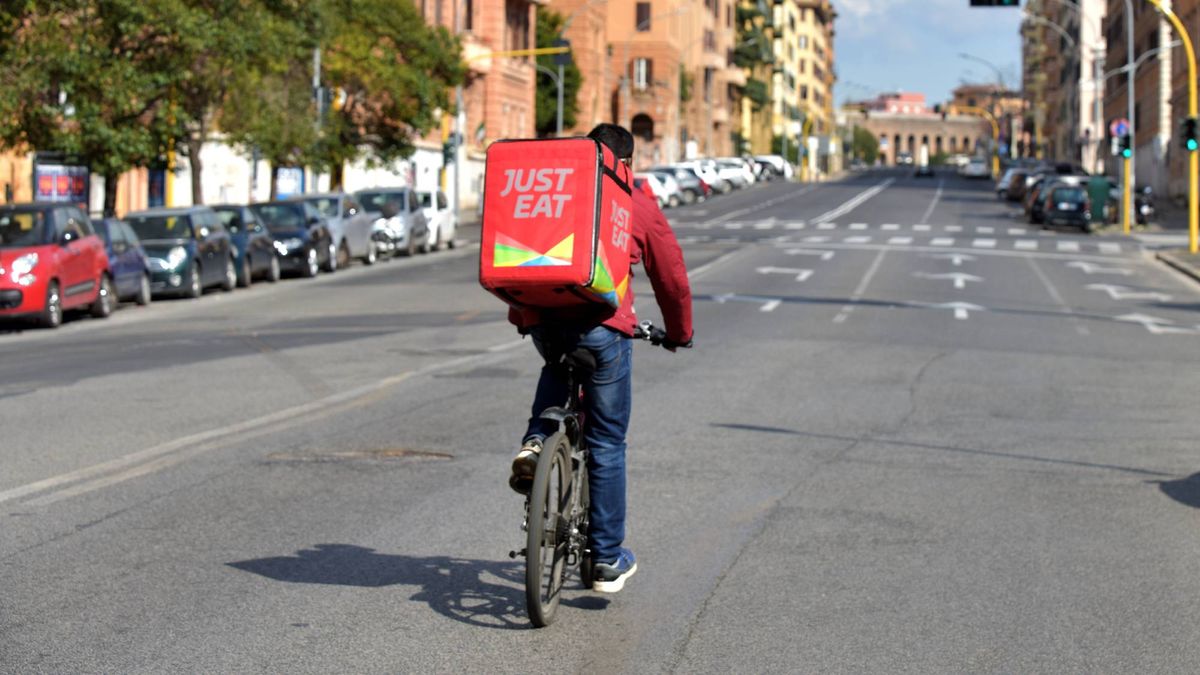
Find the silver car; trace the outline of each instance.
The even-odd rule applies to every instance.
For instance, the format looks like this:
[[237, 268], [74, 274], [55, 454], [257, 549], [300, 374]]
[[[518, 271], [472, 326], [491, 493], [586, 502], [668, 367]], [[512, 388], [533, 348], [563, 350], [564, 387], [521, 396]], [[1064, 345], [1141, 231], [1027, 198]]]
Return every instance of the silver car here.
[[441, 190], [436, 191], [417, 191], [416, 195], [420, 201], [429, 228], [429, 232], [425, 246], [426, 250], [439, 250], [444, 246], [451, 248], [456, 247], [456, 239], [457, 221], [456, 214], [450, 209], [446, 195]]
[[406, 187], [400, 188], [378, 188], [359, 191], [355, 195], [374, 216], [373, 221], [374, 238], [378, 244], [392, 254], [401, 253], [411, 256], [419, 250], [427, 251], [429, 243], [429, 225], [421, 206], [420, 199], [414, 191]]
[[373, 264], [377, 259], [378, 247], [372, 236], [373, 223], [378, 216], [363, 208], [358, 199], [351, 195], [343, 192], [332, 192], [300, 195], [291, 199], [295, 201], [304, 201], [315, 207], [327, 220], [338, 267], [347, 266], [352, 258], [359, 258], [366, 264]]

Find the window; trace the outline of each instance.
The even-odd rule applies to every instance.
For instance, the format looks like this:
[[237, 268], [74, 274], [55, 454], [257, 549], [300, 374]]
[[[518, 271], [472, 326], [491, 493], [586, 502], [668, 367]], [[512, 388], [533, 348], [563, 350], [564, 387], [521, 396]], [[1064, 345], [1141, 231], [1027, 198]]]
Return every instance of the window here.
[[799, 36], [798, 41], [798, 47], [803, 50], [803, 49], [807, 49], [808, 45], [808, 36]]
[[473, 10], [474, 0], [464, 0], [463, 5], [463, 27], [465, 31], [473, 31]]
[[733, 26], [733, 8], [732, 4], [728, 4], [730, 5], [726, 5], [726, 12], [725, 10], [726, 18], [726, 26], [732, 28]]
[[524, 0], [506, 0], [506, 34], [508, 50], [520, 50], [529, 48], [530, 23], [529, 18], [529, 4]]
[[645, 90], [649, 88], [653, 76], [652, 69], [652, 60], [645, 58], [636, 58], [633, 63], [633, 83], [635, 88], [639, 90]]
[[706, 29], [704, 33], [704, 43], [705, 51], [711, 52], [716, 50], [715, 32]]
[[636, 5], [635, 30], [639, 32], [646, 32], [650, 30], [651, 26], [651, 2], [638, 2]]
[[803, 101], [808, 99], [808, 86], [803, 84], [800, 88], [800, 97]]
[[447, 209], [447, 199], [444, 193], [439, 191], [437, 194], [437, 207], [439, 211]]
[[799, 64], [799, 71], [802, 75], [807, 72], [806, 66], [807, 62], [805, 59], [800, 59]]

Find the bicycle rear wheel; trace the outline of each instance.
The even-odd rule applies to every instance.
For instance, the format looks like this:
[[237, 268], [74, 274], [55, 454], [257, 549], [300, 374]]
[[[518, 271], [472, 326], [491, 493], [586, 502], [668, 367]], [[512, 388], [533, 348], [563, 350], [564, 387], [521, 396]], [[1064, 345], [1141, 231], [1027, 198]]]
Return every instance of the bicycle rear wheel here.
[[540, 454], [530, 494], [526, 556], [526, 595], [528, 616], [535, 627], [543, 627], [552, 623], [560, 600], [565, 576], [569, 539], [568, 514], [563, 512], [569, 508], [571, 474], [569, 441], [563, 433], [559, 432], [546, 439]]

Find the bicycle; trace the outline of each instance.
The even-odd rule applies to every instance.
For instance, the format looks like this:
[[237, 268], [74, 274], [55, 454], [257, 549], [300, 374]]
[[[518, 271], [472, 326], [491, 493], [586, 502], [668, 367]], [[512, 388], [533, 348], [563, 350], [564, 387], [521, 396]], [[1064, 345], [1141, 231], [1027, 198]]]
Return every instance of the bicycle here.
[[[579, 578], [585, 587], [591, 583], [592, 562], [587, 549], [589, 499], [587, 470], [588, 451], [583, 441], [584, 413], [580, 406], [583, 382], [596, 365], [593, 354], [582, 347], [567, 353], [546, 348], [546, 361], [561, 368], [569, 394], [563, 405], [547, 408], [539, 417], [558, 423], [559, 429], [545, 440], [539, 456], [531, 488], [525, 501], [525, 515], [522, 528], [526, 533], [526, 547], [520, 551], [510, 551], [510, 558], [526, 557], [525, 589], [528, 616], [535, 627], [545, 627], [553, 622], [568, 571], [579, 566]], [[662, 346], [666, 333], [645, 320], [635, 331], [634, 339], [646, 340], [656, 346]]]

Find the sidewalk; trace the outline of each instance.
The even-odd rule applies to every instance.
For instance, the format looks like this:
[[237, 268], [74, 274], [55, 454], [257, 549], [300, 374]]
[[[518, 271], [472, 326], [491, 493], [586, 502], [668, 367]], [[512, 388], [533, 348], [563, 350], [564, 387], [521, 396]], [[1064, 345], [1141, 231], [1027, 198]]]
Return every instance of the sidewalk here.
[[1200, 254], [1190, 254], [1186, 248], [1182, 249], [1163, 250], [1156, 253], [1156, 257], [1162, 262], [1197, 281], [1200, 281]]

